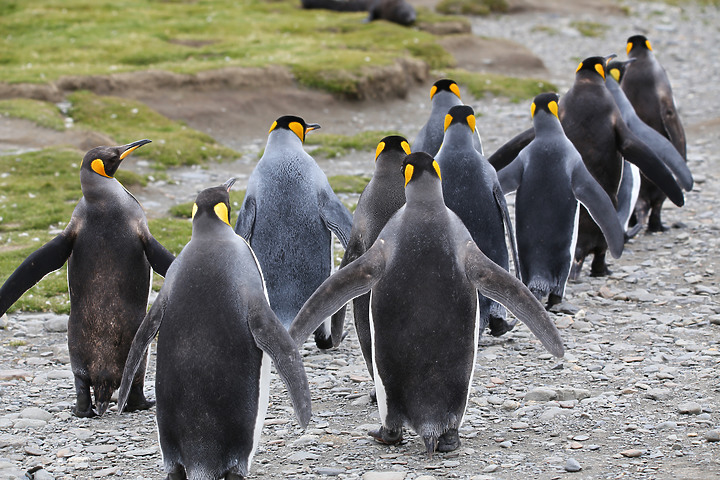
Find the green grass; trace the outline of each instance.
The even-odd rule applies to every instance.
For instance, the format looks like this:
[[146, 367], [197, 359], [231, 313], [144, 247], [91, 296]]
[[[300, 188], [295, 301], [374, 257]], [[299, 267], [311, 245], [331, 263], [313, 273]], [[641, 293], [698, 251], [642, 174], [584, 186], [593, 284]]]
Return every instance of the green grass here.
[[509, 98], [512, 102], [530, 101], [537, 95], [544, 92], [557, 92], [557, 86], [545, 80], [530, 78], [520, 78], [488, 73], [475, 73], [457, 69], [445, 72], [446, 76], [455, 80], [461, 85], [465, 86], [474, 97], [481, 98], [486, 95], [504, 96]]
[[378, 131], [374, 130], [362, 131], [354, 135], [326, 134], [321, 130], [316, 133], [314, 132], [306, 137], [305, 144], [314, 147], [307, 150], [311, 152], [313, 157], [319, 157], [330, 158], [342, 156], [353, 150], [368, 150], [374, 152], [381, 139], [388, 135], [397, 134], [397, 132]]
[[607, 29], [607, 25], [601, 23], [589, 21], [576, 21], [569, 24], [574, 28], [579, 31], [580, 34], [584, 36], [593, 38], [602, 37]]
[[17, 0], [3, 2], [0, 12], [0, 81], [42, 83], [73, 75], [102, 75], [152, 69], [188, 74], [227, 67], [259, 67], [272, 64], [287, 66], [302, 84], [345, 93], [354, 92], [353, 82], [372, 74], [366, 69], [366, 65], [390, 65], [401, 57], [412, 56], [436, 64], [451, 59], [436, 44], [431, 34], [384, 21], [364, 23], [365, 12], [343, 13], [321, 10], [303, 10], [298, 0], [222, 0], [204, 1], [100, 0], [90, 3], [85, 0]]
[[36, 100], [20, 98], [16, 99], [0, 100], [0, 115], [28, 120], [40, 126], [59, 131], [65, 130], [64, 118], [58, 108], [54, 105], [50, 103]]
[[477, 15], [485, 16], [494, 13], [504, 13], [508, 11], [509, 6], [506, 0], [442, 0], [436, 5], [436, 10], [441, 13], [448, 14]]
[[102, 132], [113, 138], [120, 145], [144, 138], [148, 138], [154, 142], [141, 149], [143, 157], [156, 162], [156, 166], [167, 166], [201, 164], [210, 161], [225, 161], [237, 158], [239, 154], [233, 150], [218, 144], [211, 136], [188, 127], [181, 122], [171, 120], [139, 102], [122, 98], [96, 95], [92, 93], [80, 91], [69, 95], [68, 99], [71, 103], [69, 114], [74, 120], [75, 128]]
[[345, 193], [361, 194], [362, 192], [369, 181], [370, 177], [359, 175], [337, 175], [328, 177], [328, 181], [336, 194]]

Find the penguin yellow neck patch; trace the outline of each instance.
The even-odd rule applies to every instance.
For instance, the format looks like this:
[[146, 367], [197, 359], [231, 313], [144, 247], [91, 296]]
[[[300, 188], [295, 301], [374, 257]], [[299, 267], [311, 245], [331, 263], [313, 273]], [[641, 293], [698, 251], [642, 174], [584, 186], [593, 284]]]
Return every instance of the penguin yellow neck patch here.
[[559, 118], [558, 113], [558, 103], [554, 101], [552, 101], [548, 103], [548, 108], [553, 115]]
[[595, 70], [601, 75], [604, 80], [605, 78], [605, 74], [604, 67], [600, 64], [595, 64]]
[[609, 71], [609, 72], [612, 77], [618, 82], [620, 82], [620, 70], [616, 68], [614, 68]]
[[228, 208], [226, 204], [221, 202], [216, 204], [213, 209], [218, 217], [224, 222], [230, 226], [229, 217], [229, 212]]
[[466, 119], [469, 127], [470, 127], [471, 131], [473, 131], [474, 133], [476, 126], [476, 119], [474, 115], [468, 115]]
[[404, 171], [405, 182], [405, 186], [407, 186], [413, 175], [414, 171], [414, 166], [410, 164], [407, 164]]
[[277, 121], [274, 121], [269, 130], [268, 133], [271, 133], [277, 126]]
[[198, 210], [198, 207], [196, 203], [194, 203], [192, 208], [191, 219], [195, 219], [194, 218]]
[[304, 142], [305, 134], [305, 130], [303, 126], [299, 123], [297, 122], [292, 122], [289, 124], [289, 128], [300, 138], [301, 142], [305, 143]]
[[432, 99], [437, 92], [437, 87], [433, 85], [431, 88], [430, 93], [430, 99]]
[[444, 121], [444, 131], [448, 130], [447, 129], [450, 125], [453, 119], [453, 118], [450, 114], [446, 114]]
[[461, 96], [458, 84], [456, 84], [454, 83], [450, 85], [450, 91], [454, 93], [460, 100]]
[[533, 102], [531, 105], [531, 118], [534, 118], [534, 116], [536, 109], [537, 108], [535, 103]]
[[91, 169], [98, 174], [107, 178], [113, 178], [107, 174], [105, 170], [104, 163], [101, 159], [96, 159], [91, 162]]
[[650, 40], [646, 40], [645, 44], [648, 49], [648, 50], [652, 51], [653, 50], [651, 45], [649, 41]]
[[580, 62], [580, 63], [577, 68], [576, 71], [576, 73], [580, 71], [580, 70], [583, 66], [583, 62]]
[[435, 161], [434, 160], [432, 164], [439, 178], [441, 179], [441, 176], [439, 164]]
[[633, 43], [632, 42], [628, 42], [626, 46], [626, 53], [629, 54], [633, 47]]
[[385, 142], [380, 142], [377, 146], [375, 156], [375, 161], [377, 161], [377, 159], [380, 154], [384, 150], [385, 146]]
[[411, 153], [411, 149], [409, 143], [405, 141], [403, 141], [402, 143], [401, 141], [401, 146], [404, 151], [407, 155], [410, 155]]

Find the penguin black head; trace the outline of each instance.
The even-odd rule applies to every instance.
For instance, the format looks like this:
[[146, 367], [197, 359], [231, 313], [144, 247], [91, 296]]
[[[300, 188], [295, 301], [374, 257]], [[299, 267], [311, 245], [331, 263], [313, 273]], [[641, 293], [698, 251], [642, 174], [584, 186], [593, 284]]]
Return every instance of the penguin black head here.
[[459, 87], [455, 81], [450, 79], [442, 79], [435, 82], [431, 88], [430, 93], [431, 100], [438, 92], [443, 91], [447, 91], [452, 93], [456, 95], [460, 100], [461, 96]]
[[473, 108], [467, 105], [458, 105], [451, 107], [445, 117], [444, 126], [445, 131], [453, 124], [461, 124], [466, 125], [470, 128], [471, 132], [474, 132], [476, 127], [476, 119]]
[[393, 151], [404, 151], [408, 156], [411, 152], [409, 142], [404, 137], [397, 135], [391, 135], [383, 138], [378, 144], [376, 150], [375, 159], [376, 163], [380, 154], [384, 152]]
[[607, 68], [607, 73], [611, 75], [618, 83], [621, 81], [624, 74], [628, 65], [636, 60], [635, 58], [631, 58], [625, 61], [612, 61], [608, 63]]
[[122, 161], [135, 150], [141, 146], [151, 142], [151, 140], [143, 139], [126, 145], [113, 147], [104, 146], [96, 147], [87, 152], [84, 157], [82, 162], [81, 169], [90, 170], [101, 176], [108, 178], [112, 178], [118, 169]]
[[641, 35], [635, 35], [628, 38], [626, 47], [626, 51], [628, 55], [635, 49], [638, 49], [638, 51], [645, 50], [652, 51], [652, 47], [649, 41], [645, 36]]
[[594, 72], [600, 75], [604, 81], [605, 77], [605, 66], [607, 62], [606, 57], [595, 56], [593, 57], [589, 57], [583, 60], [578, 66], [576, 70], [576, 74], [579, 74], [583, 72]]
[[431, 155], [424, 152], [415, 152], [407, 156], [404, 161], [402, 169], [405, 179], [406, 188], [409, 182], [416, 179], [425, 174], [431, 175], [433, 177], [441, 180], [440, 168], [438, 164]]
[[198, 195], [192, 209], [192, 219], [201, 218], [207, 216], [210, 218], [217, 218], [230, 226], [229, 216], [230, 218], [230, 203], [229, 190], [237, 179], [231, 178], [223, 184], [215, 187], [211, 187], [201, 191]]
[[555, 93], [541, 93], [535, 97], [531, 107], [531, 117], [534, 118], [536, 111], [543, 111], [558, 117], [558, 108], [559, 96]]
[[308, 132], [320, 128], [320, 124], [307, 124], [301, 117], [290, 115], [286, 115], [278, 118], [272, 125], [269, 130], [270, 133], [278, 129], [284, 129], [289, 130], [295, 133], [304, 144], [306, 133]]

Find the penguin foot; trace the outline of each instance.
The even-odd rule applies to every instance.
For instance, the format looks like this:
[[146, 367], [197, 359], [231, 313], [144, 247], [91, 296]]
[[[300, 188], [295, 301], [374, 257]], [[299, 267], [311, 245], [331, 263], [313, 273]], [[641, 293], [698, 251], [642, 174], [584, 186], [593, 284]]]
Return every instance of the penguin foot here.
[[[319, 349], [324, 350], [333, 348], [332, 336], [327, 336], [322, 332], [316, 331], [314, 335], [316, 345]], [[317, 329], [320, 330], [322, 329]]]
[[490, 334], [495, 337], [501, 336], [506, 333], [513, 330], [513, 329], [517, 324], [517, 319], [510, 322], [506, 321], [504, 318], [490, 317], [489, 324]]
[[97, 416], [97, 412], [95, 410], [92, 405], [90, 405], [84, 410], [79, 410], [77, 405], [75, 405], [72, 410], [72, 413], [76, 416], [80, 418], [92, 418], [96, 416]]
[[368, 431], [368, 435], [372, 437], [376, 441], [383, 444], [390, 445], [395, 445], [401, 442], [403, 438], [402, 431], [402, 427], [395, 430], [388, 429], [382, 425], [378, 430], [372, 430]]
[[228, 473], [225, 477], [225, 480], [242, 480], [246, 478], [242, 476], [241, 475], [232, 473]]
[[661, 233], [666, 232], [670, 230], [670, 228], [661, 223], [659, 223], [649, 222], [647, 230], [647, 233]]
[[557, 295], [552, 293], [550, 293], [548, 297], [547, 306], [546, 305], [546, 310], [550, 310], [554, 305], [561, 304], [563, 299], [562, 296]]
[[448, 452], [453, 451], [460, 447], [461, 443], [457, 429], [451, 429], [439, 437], [437, 445], [437, 451], [442, 452]]
[[591, 269], [590, 277], [601, 277], [608, 276], [612, 274], [612, 271], [606, 266], [608, 265], [604, 265], [601, 267], [596, 268], [598, 269]]
[[156, 404], [156, 401], [143, 398], [141, 401], [130, 403], [129, 400], [124, 410], [126, 412], [131, 412], [144, 410], [148, 410]]

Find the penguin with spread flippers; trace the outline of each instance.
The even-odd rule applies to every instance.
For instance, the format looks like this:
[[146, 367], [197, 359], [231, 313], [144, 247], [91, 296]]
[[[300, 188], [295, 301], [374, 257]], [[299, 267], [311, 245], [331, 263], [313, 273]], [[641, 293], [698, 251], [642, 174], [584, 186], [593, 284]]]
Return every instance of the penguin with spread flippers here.
[[[307, 124], [302, 118], [295, 116], [282, 116], [272, 124], [264, 153], [250, 176], [245, 197], [238, 216], [235, 231], [249, 242], [257, 256], [264, 273], [272, 309], [287, 328], [305, 301], [330, 274], [332, 266], [332, 234], [336, 235], [345, 249], [352, 227], [352, 216], [333, 191], [326, 176], [314, 160], [302, 147], [308, 131], [319, 128], [318, 124]], [[331, 348], [330, 319], [316, 332], [315, 339], [319, 348]]]
[[[68, 261], [68, 282], [71, 308], [68, 323], [68, 346], [77, 398], [72, 412], [81, 418], [102, 415], [108, 407], [113, 391], [119, 387], [123, 369], [132, 340], [146, 312], [151, 279], [151, 269], [164, 276], [174, 257], [150, 233], [144, 211], [136, 199], [113, 177], [122, 161], [135, 150], [151, 141], [142, 140], [121, 146], [93, 148], [84, 155], [80, 171], [80, 179], [83, 196], [74, 210], [70, 221], [64, 231], [32, 254], [13, 272], [0, 289], [0, 316], [25, 292], [50, 272], [60, 268]], [[128, 403], [128, 410], [147, 409], [155, 403], [146, 399], [143, 392], [144, 365], [132, 379]], [[95, 397], [95, 407], [91, 399], [91, 386]]]
[[409, 426], [422, 437], [429, 456], [435, 451], [452, 451], [461, 445], [458, 433], [466, 409], [480, 334], [478, 292], [503, 304], [530, 328], [552, 354], [562, 357], [564, 349], [559, 333], [543, 307], [522, 283], [485, 256], [476, 245], [464, 224], [445, 204], [443, 199], [440, 168], [429, 154], [417, 152], [405, 157], [404, 168], [406, 203], [387, 223], [370, 249], [354, 261], [328, 278], [306, 302], [291, 326], [290, 335], [300, 345], [324, 319], [351, 299], [370, 292], [370, 327], [374, 376], [382, 427], [368, 433], [380, 443], [395, 444], [402, 440], [403, 426]]
[[[476, 136], [476, 121], [473, 108], [466, 105], [457, 105], [450, 108], [444, 119], [444, 141], [435, 159], [443, 173], [442, 189], [445, 203], [463, 222], [481, 251], [489, 258], [505, 270], [509, 270], [509, 259], [506, 241], [506, 232], [509, 237], [517, 272], [517, 257], [511, 220], [503, 193], [496, 172], [483, 155], [474, 148], [473, 140]], [[499, 336], [513, 329], [515, 323], [507, 322], [505, 309], [498, 303], [482, 297], [480, 301], [481, 310], [480, 317], [483, 323], [482, 330], [488, 325], [493, 336]]]
[[624, 235], [613, 205], [607, 194], [588, 171], [578, 151], [566, 137], [558, 117], [558, 96], [551, 92], [536, 96], [531, 106], [531, 113], [535, 135], [533, 141], [521, 151], [517, 158], [497, 174], [505, 195], [517, 190], [515, 205], [517, 243], [522, 281], [539, 300], [548, 297], [547, 308], [562, 301], [573, 257], [577, 235], [579, 208], [578, 202], [583, 204], [600, 228], [614, 257], [618, 258], [623, 251]]
[[[627, 127], [615, 102], [605, 84], [605, 66], [608, 59], [604, 57], [589, 57], [582, 61], [576, 70], [575, 82], [568, 92], [560, 99], [558, 113], [565, 134], [580, 153], [587, 168], [612, 200], [613, 205], [617, 205], [617, 193], [623, 170], [622, 158], [640, 167], [640, 171], [661, 188], [676, 205], [682, 206], [684, 202], [683, 193], [672, 174], [656, 154]], [[570, 278], [578, 278], [585, 259], [590, 253], [594, 256], [591, 268], [591, 276], [603, 276], [609, 273], [605, 258], [608, 245], [603, 234], [585, 208], [581, 207], [576, 248]], [[520, 134], [502, 147], [489, 159], [495, 168], [501, 168], [509, 164], [534, 137], [535, 132], [531, 129]]]
[[[686, 139], [684, 129], [677, 109], [668, 75], [656, 58], [649, 40], [643, 35], [635, 35], [628, 38], [626, 48], [628, 56], [635, 61], [627, 65], [621, 80], [621, 87], [638, 116], [642, 121], [664, 136], [672, 143], [682, 159], [686, 162]], [[635, 222], [643, 227], [647, 221], [648, 232], [658, 232], [666, 230], [661, 218], [662, 206], [666, 197], [665, 193], [646, 178], [642, 178], [639, 195], [635, 209]], [[682, 186], [687, 189], [687, 185]]]
[[[404, 180], [402, 173], [403, 160], [410, 152], [410, 147], [404, 136], [392, 135], [382, 139], [376, 148], [375, 161], [375, 170], [371, 179], [360, 196], [353, 217], [353, 224], [348, 245], [340, 265], [343, 268], [366, 252], [375, 241], [379, 233], [395, 212], [405, 204]], [[371, 375], [373, 371], [372, 364], [369, 318], [369, 293], [353, 299], [353, 311], [356, 332], [366, 364]], [[332, 316], [333, 343], [336, 347], [342, 337], [342, 327], [344, 323], [345, 308], [342, 308]]]
[[[430, 116], [417, 135], [412, 145], [412, 152], [425, 152], [433, 156], [437, 154], [443, 141], [445, 129], [444, 127], [445, 117], [451, 107], [463, 104], [459, 87], [455, 81], [450, 79], [442, 79], [435, 82], [431, 88], [430, 93], [431, 103], [432, 107]], [[476, 150], [482, 154], [483, 152], [481, 140], [476, 129], [473, 133], [473, 144]]]
[[209, 188], [200, 192], [193, 207], [191, 239], [170, 268], [159, 294], [141, 325], [132, 343], [118, 396], [118, 410], [122, 411], [129, 394], [131, 381], [154, 337], [158, 333], [156, 369], [157, 424], [165, 471], [168, 479], [242, 479], [248, 475], [253, 455], [257, 447], [268, 403], [271, 359], [289, 392], [298, 420], [304, 429], [311, 417], [310, 393], [300, 354], [288, 333], [270, 308], [260, 267], [247, 241], [235, 234], [229, 223], [230, 207], [228, 192], [234, 182], [232, 178], [221, 186]]

